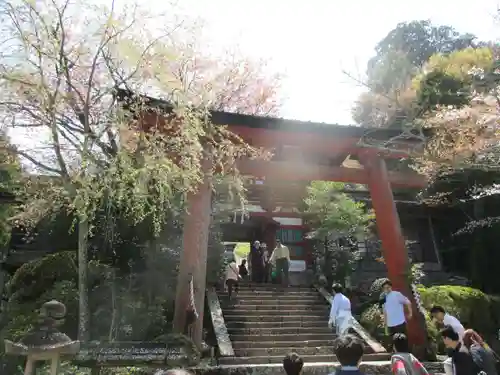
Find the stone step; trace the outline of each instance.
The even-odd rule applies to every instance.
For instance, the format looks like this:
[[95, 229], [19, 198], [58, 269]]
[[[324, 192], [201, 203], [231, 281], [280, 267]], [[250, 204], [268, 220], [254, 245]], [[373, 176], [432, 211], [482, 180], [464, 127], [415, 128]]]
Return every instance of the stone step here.
[[[219, 358], [219, 363], [222, 365], [244, 365], [261, 364], [272, 363], [281, 364], [283, 361], [284, 355], [278, 355], [276, 356], [265, 356], [243, 357], [223, 357]], [[336, 356], [332, 354], [333, 355], [307, 355], [301, 356], [305, 363], [327, 363], [338, 362]], [[386, 361], [390, 359], [390, 354], [386, 353], [381, 354], [369, 354], [363, 355], [362, 360], [363, 362]], [[278, 372], [282, 372], [281, 367]]]
[[328, 334], [332, 335], [332, 330], [328, 328], [326, 324], [322, 327], [288, 327], [260, 328], [251, 328], [249, 327], [232, 329], [228, 332], [232, 335], [245, 335], [243, 334], [254, 335], [262, 334], [269, 335], [297, 334]]
[[[300, 298], [313, 297], [320, 298], [319, 294], [316, 292], [308, 292], [304, 291], [300, 292], [284, 292], [268, 290], [258, 290], [254, 291], [248, 290], [239, 290], [237, 294], [235, 291], [234, 295], [240, 298], [245, 297], [256, 297], [258, 296], [264, 298], [268, 297], [279, 298]], [[218, 292], [219, 297], [227, 296], [227, 292]]]
[[294, 303], [298, 302], [328, 304], [322, 297], [314, 295], [315, 296], [301, 296], [275, 295], [269, 294], [271, 295], [244, 295], [240, 293], [238, 294], [234, 294], [231, 300], [226, 296], [228, 295], [220, 294], [218, 296], [219, 300], [223, 303], [227, 303], [234, 304], [238, 303], [242, 301], [249, 301], [258, 303], [262, 301], [266, 303], [285, 303]]
[[219, 300], [224, 303], [229, 303], [232, 305], [237, 306], [245, 304], [258, 304], [269, 305], [304, 304], [317, 304], [326, 305], [326, 302], [323, 297], [300, 297], [302, 298], [288, 297], [284, 298], [283, 296], [277, 297], [264, 298], [260, 298], [260, 296], [247, 296], [243, 297], [238, 294], [230, 301], [226, 296], [219, 296]]
[[[298, 348], [309, 347], [332, 346], [334, 341], [334, 337], [329, 340], [323, 340], [289, 341], [275, 341], [271, 343], [272, 347], [281, 348], [288, 348], [292, 351], [294, 351], [293, 348]], [[266, 348], [270, 347], [270, 342], [262, 342], [240, 341], [232, 341], [233, 348], [237, 349], [250, 348]]]
[[298, 320], [288, 321], [261, 321], [263, 320], [255, 321], [227, 321], [226, 325], [229, 330], [237, 328], [258, 328], [265, 329], [269, 328], [290, 327], [294, 328], [297, 327], [322, 327], [327, 326], [328, 319], [325, 316], [325, 319], [314, 321], [302, 321]]
[[230, 334], [230, 338], [232, 342], [235, 341], [264, 342], [287, 341], [299, 341], [322, 340], [330, 340], [336, 336], [333, 332], [327, 333], [311, 333], [289, 334], [286, 333], [282, 334]]
[[284, 287], [279, 284], [275, 284], [267, 283], [268, 284], [260, 283], [255, 283], [243, 281], [239, 283], [239, 288], [243, 289], [260, 290], [274, 290], [297, 291], [316, 291], [315, 287], [301, 286], [294, 286]]
[[333, 346], [321, 346], [319, 347], [310, 346], [306, 347], [299, 348], [295, 347], [281, 347], [255, 348], [248, 348], [234, 349], [235, 355], [239, 357], [249, 357], [274, 356], [281, 356], [282, 358], [291, 352], [297, 352], [300, 356], [311, 355], [333, 355], [334, 351]]
[[309, 311], [328, 312], [330, 308], [329, 306], [318, 304], [274, 304], [276, 305], [266, 304], [262, 305], [258, 304], [240, 304], [242, 305], [228, 306], [222, 306], [223, 311], [230, 309], [236, 311], [265, 311], [263, 310], [272, 311]]
[[309, 314], [323, 318], [328, 316], [328, 312], [325, 308], [321, 308], [306, 310], [274, 310], [270, 309], [254, 310], [250, 310], [242, 308], [240, 309], [223, 309], [224, 318], [228, 313], [228, 315], [244, 317], [242, 316], [258, 316], [262, 319], [267, 319], [268, 316], [282, 316], [285, 320], [287, 316], [303, 316]]
[[265, 316], [265, 320], [263, 314], [253, 314], [247, 315], [235, 313], [235, 309], [230, 311], [224, 311], [223, 315], [225, 322], [230, 322], [235, 321], [242, 322], [279, 322], [296, 321], [305, 322], [328, 321], [328, 315], [324, 314], [308, 314], [288, 315], [286, 316], [277, 314]]

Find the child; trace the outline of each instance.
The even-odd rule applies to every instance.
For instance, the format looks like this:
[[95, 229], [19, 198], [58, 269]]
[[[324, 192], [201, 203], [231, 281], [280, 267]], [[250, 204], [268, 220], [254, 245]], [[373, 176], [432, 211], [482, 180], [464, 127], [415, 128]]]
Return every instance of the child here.
[[304, 363], [303, 359], [296, 353], [292, 352], [293, 353], [290, 353], [284, 358], [283, 363], [283, 367], [287, 375], [300, 375], [302, 372], [303, 367]]
[[360, 371], [358, 367], [363, 353], [363, 345], [360, 339], [350, 334], [349, 334], [338, 337], [334, 342], [334, 350], [338, 360], [342, 366], [335, 373], [335, 375], [364, 375], [364, 373]]
[[405, 334], [401, 333], [397, 333], [392, 336], [393, 344], [394, 348], [393, 349], [395, 353], [391, 356], [392, 374], [395, 375], [428, 375], [427, 371], [420, 361], [416, 358], [410, 353], [408, 344], [408, 340]]

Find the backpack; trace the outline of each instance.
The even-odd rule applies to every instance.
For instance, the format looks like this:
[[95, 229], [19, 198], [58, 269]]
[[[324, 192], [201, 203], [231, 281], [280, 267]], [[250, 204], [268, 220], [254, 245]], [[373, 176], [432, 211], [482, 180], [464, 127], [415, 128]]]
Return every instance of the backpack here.
[[411, 353], [407, 356], [398, 354], [393, 354], [391, 357], [391, 369], [395, 362], [400, 360], [403, 364], [407, 375], [421, 375], [421, 372], [416, 370], [413, 364], [412, 357]]

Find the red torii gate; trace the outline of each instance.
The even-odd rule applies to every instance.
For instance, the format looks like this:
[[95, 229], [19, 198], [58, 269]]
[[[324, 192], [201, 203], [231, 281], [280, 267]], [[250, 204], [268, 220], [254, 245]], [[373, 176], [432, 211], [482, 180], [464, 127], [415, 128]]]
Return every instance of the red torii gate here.
[[[394, 287], [412, 300], [413, 308], [413, 317], [409, 323], [409, 340], [417, 347], [424, 347], [427, 337], [424, 320], [415, 303], [408, 280], [409, 269], [408, 256], [392, 192], [392, 186], [422, 188], [428, 186], [425, 178], [415, 173], [389, 172], [384, 159], [407, 157], [423, 140], [417, 137], [412, 140], [402, 136], [400, 130], [388, 129], [377, 129], [280, 119], [212, 111], [212, 122], [217, 125], [227, 125], [231, 131], [253, 146], [274, 150], [289, 146], [295, 151], [311, 157], [327, 157], [334, 161], [329, 165], [307, 162], [240, 160], [238, 166], [241, 173], [258, 177], [295, 181], [306, 181], [321, 180], [368, 184], [375, 213], [379, 236], [382, 241], [383, 253], [389, 277]], [[194, 277], [196, 307], [200, 315], [192, 331], [192, 339], [199, 346], [202, 339], [204, 302], [205, 296], [208, 235], [210, 220], [211, 188], [206, 180], [195, 193], [188, 197], [188, 213], [184, 222], [183, 246], [175, 304], [174, 331], [183, 332], [186, 320], [185, 312], [189, 302], [189, 281]], [[358, 160], [363, 168], [349, 168], [341, 166], [347, 156]], [[159, 100], [148, 98], [148, 106], [160, 105], [165, 107], [166, 103]], [[387, 144], [391, 140], [391, 149], [378, 147], [376, 143]], [[360, 142], [364, 137], [370, 137], [372, 146]], [[205, 169], [211, 169], [208, 160]]]
[[[241, 173], [258, 177], [286, 180], [324, 180], [366, 184], [369, 188], [376, 217], [378, 232], [383, 244], [383, 253], [389, 276], [395, 290], [399, 290], [413, 301], [414, 317], [409, 323], [409, 338], [413, 345], [422, 347], [426, 341], [425, 324], [415, 304], [408, 280], [409, 265], [407, 251], [393, 197], [391, 186], [421, 188], [427, 185], [425, 178], [414, 173], [392, 173], [387, 170], [385, 158], [400, 158], [408, 155], [408, 149], [415, 147], [415, 142], [409, 141], [402, 142], [389, 153], [374, 147], [359, 146], [359, 141], [369, 131], [372, 138], [378, 139], [382, 142], [398, 136], [401, 131], [364, 129], [360, 127], [321, 124], [219, 112], [212, 112], [212, 121], [216, 124], [227, 125], [229, 129], [251, 145], [273, 150], [285, 146], [292, 146], [298, 151], [311, 155], [325, 155], [342, 161], [349, 155], [358, 159], [362, 165], [363, 169], [320, 165], [282, 161], [265, 161], [241, 160], [238, 165]], [[199, 281], [196, 304], [201, 314], [203, 310], [206, 269], [206, 257], [210, 207], [210, 188], [206, 182], [189, 200], [189, 213], [185, 221], [182, 263], [180, 272], [189, 273], [188, 269], [197, 269]], [[193, 339], [198, 345], [201, 341], [202, 327], [202, 320], [201, 316], [193, 333]], [[186, 304], [186, 293], [185, 286], [181, 284], [177, 291], [176, 303]], [[177, 327], [183, 327], [183, 320], [179, 313], [183, 309], [177, 309], [173, 324]]]

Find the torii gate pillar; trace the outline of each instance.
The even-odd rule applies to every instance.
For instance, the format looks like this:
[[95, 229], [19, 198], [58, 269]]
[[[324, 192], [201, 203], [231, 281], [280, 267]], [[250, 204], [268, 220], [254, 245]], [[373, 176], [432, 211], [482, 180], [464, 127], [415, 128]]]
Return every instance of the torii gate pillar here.
[[376, 216], [376, 220], [379, 236], [382, 242], [382, 250], [387, 269], [389, 279], [391, 280], [394, 289], [399, 291], [409, 298], [412, 302], [413, 317], [408, 323], [408, 332], [409, 340], [413, 347], [415, 352], [422, 355], [427, 339], [425, 320], [417, 307], [413, 294], [410, 288], [408, 255], [390, 183], [387, 169], [385, 161], [380, 156], [373, 155], [363, 155], [362, 160], [364, 166], [369, 176], [368, 183], [373, 206]]
[[195, 306], [199, 316], [191, 329], [187, 333], [196, 345], [201, 348], [203, 329], [203, 324], [206, 281], [209, 228], [211, 219], [211, 193], [210, 178], [208, 174], [211, 164], [211, 160], [204, 160], [203, 168], [206, 174], [203, 183], [199, 186], [197, 191], [187, 194], [187, 207], [188, 211], [185, 215], [183, 231], [183, 248], [181, 254], [177, 283], [173, 327], [173, 331], [177, 333], [185, 333], [186, 321], [186, 311], [190, 301], [190, 291], [189, 284], [192, 276], [193, 281], [194, 297]]

